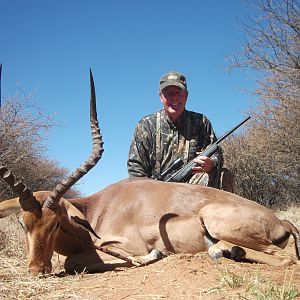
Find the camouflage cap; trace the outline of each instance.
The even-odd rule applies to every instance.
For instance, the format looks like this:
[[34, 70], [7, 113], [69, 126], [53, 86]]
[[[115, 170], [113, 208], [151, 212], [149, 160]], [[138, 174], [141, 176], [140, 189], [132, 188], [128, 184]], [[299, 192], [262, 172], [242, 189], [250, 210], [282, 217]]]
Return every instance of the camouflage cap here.
[[159, 90], [162, 91], [165, 87], [173, 85], [178, 87], [182, 89], [183, 90], [187, 90], [187, 84], [186, 79], [184, 75], [175, 71], [171, 71], [161, 77], [160, 82]]

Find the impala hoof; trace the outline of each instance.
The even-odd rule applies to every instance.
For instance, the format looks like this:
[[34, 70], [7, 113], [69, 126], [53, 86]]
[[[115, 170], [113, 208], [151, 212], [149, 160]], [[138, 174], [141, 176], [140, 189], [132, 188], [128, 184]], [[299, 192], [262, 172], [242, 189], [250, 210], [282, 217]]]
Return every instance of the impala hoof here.
[[235, 260], [239, 260], [244, 258], [246, 254], [245, 250], [242, 248], [238, 246], [233, 246], [231, 250], [230, 257], [231, 259]]

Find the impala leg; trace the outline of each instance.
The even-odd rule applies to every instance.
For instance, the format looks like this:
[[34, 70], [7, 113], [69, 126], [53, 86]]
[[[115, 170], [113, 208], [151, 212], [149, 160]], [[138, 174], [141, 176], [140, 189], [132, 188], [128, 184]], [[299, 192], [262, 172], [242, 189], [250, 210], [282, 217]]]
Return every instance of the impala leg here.
[[266, 247], [260, 251], [258, 251], [244, 247], [239, 246], [226, 241], [219, 241], [219, 242], [211, 246], [208, 250], [209, 255], [214, 259], [217, 259], [224, 256], [232, 259], [239, 260], [244, 260], [258, 263], [262, 263], [271, 265], [276, 266], [283, 266], [290, 265], [295, 263], [299, 264], [299, 261], [292, 255], [285, 253], [282, 249], [272, 245]]
[[70, 256], [66, 258], [65, 265], [65, 269], [68, 274], [72, 274], [84, 272], [91, 273], [113, 270], [117, 268], [145, 265], [152, 263], [164, 257], [164, 256], [158, 249], [153, 249], [150, 253], [144, 256], [127, 256], [133, 263], [125, 262], [120, 259], [114, 259], [110, 256], [97, 251], [81, 252]]
[[215, 260], [220, 258], [223, 257], [229, 258], [235, 260], [246, 260], [246, 253], [245, 249], [247, 249], [236, 245], [222, 240], [209, 247], [208, 252], [209, 256], [213, 259]]
[[156, 249], [153, 249], [150, 253], [144, 256], [137, 256], [127, 257], [132, 260], [132, 262], [136, 265], [146, 265], [157, 261], [163, 258], [166, 255], [163, 255], [163, 253]]
[[279, 265], [279, 266], [283, 265], [282, 266], [294, 264], [300, 265], [300, 262], [296, 256], [296, 255], [289, 253], [284, 249], [281, 248], [274, 245], [268, 245], [270, 246], [266, 246], [265, 249], [263, 249], [264, 254], [276, 259], [281, 260], [282, 264]]
[[64, 264], [65, 269], [68, 274], [74, 274], [84, 272], [90, 273], [94, 273], [108, 271], [120, 268], [133, 266], [131, 264], [120, 259], [115, 259], [110, 256], [98, 251], [92, 250], [90, 251], [80, 252], [67, 257], [65, 261], [65, 266]]

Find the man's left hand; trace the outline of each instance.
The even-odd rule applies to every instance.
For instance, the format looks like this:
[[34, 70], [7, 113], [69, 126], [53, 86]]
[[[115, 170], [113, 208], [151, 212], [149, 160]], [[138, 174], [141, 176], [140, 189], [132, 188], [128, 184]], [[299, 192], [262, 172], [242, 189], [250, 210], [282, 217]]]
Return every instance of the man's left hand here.
[[208, 157], [204, 156], [200, 156], [196, 158], [193, 161], [199, 165], [197, 166], [192, 169], [192, 173], [194, 174], [203, 172], [208, 173], [215, 167], [215, 163]]

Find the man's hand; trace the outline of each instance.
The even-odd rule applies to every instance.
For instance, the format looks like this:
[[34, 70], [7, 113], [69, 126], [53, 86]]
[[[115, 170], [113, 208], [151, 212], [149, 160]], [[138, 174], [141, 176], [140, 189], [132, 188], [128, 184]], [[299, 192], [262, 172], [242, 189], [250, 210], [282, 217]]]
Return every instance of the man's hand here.
[[214, 162], [208, 157], [204, 156], [200, 156], [196, 158], [193, 161], [199, 165], [195, 167], [192, 170], [192, 174], [200, 173], [202, 172], [209, 173], [215, 166]]

